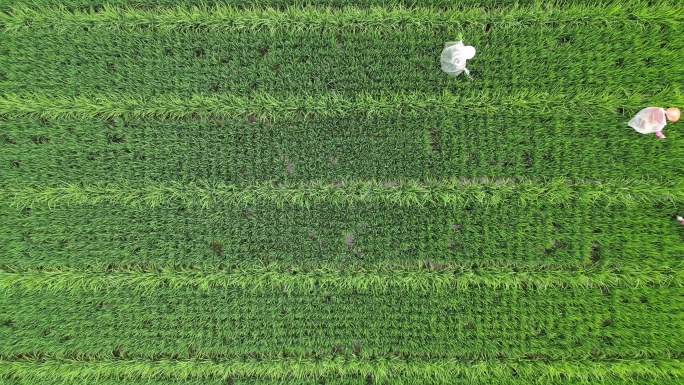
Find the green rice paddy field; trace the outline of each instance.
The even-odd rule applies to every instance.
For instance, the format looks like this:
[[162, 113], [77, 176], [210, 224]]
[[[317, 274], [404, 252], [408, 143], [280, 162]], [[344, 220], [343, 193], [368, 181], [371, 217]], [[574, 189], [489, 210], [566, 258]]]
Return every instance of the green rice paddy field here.
[[[135, 0], [0, 0], [0, 384], [475, 384], [600, 384], [671, 385], [684, 383], [684, 229], [674, 216], [684, 213], [684, 124], [667, 125], [665, 140], [632, 131], [625, 122], [644, 106], [684, 107], [684, 4], [675, 0], [570, 1], [438, 0], [231, 0], [217, 1]], [[438, 58], [444, 43], [461, 36], [479, 52], [468, 64], [474, 80], [441, 73]]]

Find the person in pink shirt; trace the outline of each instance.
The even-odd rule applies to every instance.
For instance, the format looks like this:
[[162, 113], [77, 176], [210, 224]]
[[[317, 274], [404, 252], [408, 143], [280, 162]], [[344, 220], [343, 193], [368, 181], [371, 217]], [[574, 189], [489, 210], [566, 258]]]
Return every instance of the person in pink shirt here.
[[667, 123], [667, 121], [676, 122], [680, 116], [680, 110], [672, 107], [666, 110], [658, 107], [648, 107], [640, 111], [629, 121], [628, 125], [638, 132], [644, 134], [654, 133], [661, 139], [667, 138], [661, 133]]

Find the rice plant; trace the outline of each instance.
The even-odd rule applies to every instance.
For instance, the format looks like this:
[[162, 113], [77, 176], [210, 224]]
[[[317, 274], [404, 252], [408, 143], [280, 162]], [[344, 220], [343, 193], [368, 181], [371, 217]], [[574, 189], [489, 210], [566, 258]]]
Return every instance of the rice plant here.
[[[0, 384], [313, 384], [567, 384], [670, 385], [684, 382], [684, 275], [681, 212], [684, 196], [680, 122], [666, 126], [666, 141], [636, 133], [625, 124], [643, 106], [684, 106], [681, 33], [684, 8], [678, 1], [490, 0], [256, 0], [109, 0], [0, 0]], [[457, 37], [476, 47], [471, 80], [448, 77], [439, 70], [439, 51]]]

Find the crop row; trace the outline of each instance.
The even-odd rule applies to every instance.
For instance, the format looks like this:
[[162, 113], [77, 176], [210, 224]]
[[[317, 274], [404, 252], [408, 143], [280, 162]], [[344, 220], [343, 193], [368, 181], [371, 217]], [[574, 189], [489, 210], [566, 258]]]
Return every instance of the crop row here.
[[[486, 361], [473, 364], [449, 360], [420, 361], [410, 362], [396, 360], [350, 361], [328, 360], [316, 361], [298, 360], [234, 361], [217, 362], [203, 360], [157, 361], [140, 360], [64, 361], [53, 360], [45, 361], [29, 360], [25, 362], [0, 362], [0, 377], [38, 381], [59, 379], [70, 381], [79, 380], [99, 381], [106, 378], [149, 380], [161, 378], [168, 379], [201, 380], [207, 378], [224, 378], [231, 384], [234, 376], [249, 376], [273, 380], [308, 380], [310, 384], [318, 378], [331, 377], [355, 377], [359, 380], [356, 384], [369, 382], [411, 384], [435, 383], [444, 384], [482, 384], [501, 379], [501, 384], [533, 383], [538, 384], [583, 383], [620, 384], [635, 383], [674, 383], [682, 378], [683, 363], [679, 360], [662, 358], [651, 360], [577, 361], [529, 362]], [[402, 378], [410, 379], [403, 383]]]
[[[33, 8], [42, 9], [49, 7], [63, 7], [71, 11], [84, 10], [104, 10], [108, 6], [122, 6], [145, 10], [157, 7], [208, 7], [213, 6], [224, 7], [228, 6], [243, 7], [274, 7], [279, 8], [299, 6], [360, 7], [390, 7], [395, 8], [432, 7], [446, 9], [470, 9], [474, 7], [492, 10], [501, 8], [506, 9], [516, 5], [523, 6], [538, 6], [542, 4], [546, 7], [576, 5], [586, 4], [592, 6], [603, 4], [621, 7], [624, 3], [613, 0], [555, 0], [551, 1], [531, 0], [519, 0], [512, 4], [507, 0], [464, 0], [456, 4], [448, 0], [288, 0], [110, 0], [106, 1], [98, 0], [34, 0], [31, 4]], [[26, 9], [26, 2], [19, 0], [0, 0], [0, 9], [10, 12], [14, 9]], [[651, 6], [676, 4], [676, 0], [658, 0], [660, 1], [647, 3]], [[631, 3], [638, 7], [643, 1], [635, 1]]]
[[[173, 94], [266, 94], [281, 99], [286, 95], [342, 95], [348, 98], [364, 92], [378, 97], [383, 94], [432, 93], [436, 90], [448, 90], [455, 95], [471, 95], [484, 92], [483, 107], [500, 103], [485, 96], [497, 91], [547, 93], [562, 112], [564, 99], [577, 99], [599, 94], [610, 94], [629, 107], [634, 96], [652, 97], [668, 90], [669, 85], [684, 81], [678, 55], [684, 45], [684, 37], [661, 25], [632, 26], [578, 25], [538, 25], [503, 28], [463, 28], [456, 23], [438, 30], [402, 30], [394, 28], [361, 32], [338, 29], [242, 33], [137, 30], [131, 31], [75, 30], [60, 34], [50, 27], [4, 32], [0, 64], [0, 81], [5, 95], [46, 95], [52, 97], [76, 95], [92, 97], [114, 93], [150, 96]], [[475, 81], [447, 76], [439, 69], [439, 54], [445, 42], [456, 39], [458, 34], [465, 34], [466, 42], [478, 47], [478, 55], [469, 62]], [[585, 105], [601, 109], [605, 103], [597, 96], [589, 97]], [[677, 95], [667, 95], [668, 101], [681, 101]]]
[[373, 180], [323, 181], [313, 181], [298, 183], [263, 182], [249, 185], [211, 182], [172, 182], [162, 183], [154, 181], [86, 184], [80, 183], [17, 187], [9, 186], [0, 191], [0, 195], [10, 206], [22, 209], [40, 205], [70, 207], [103, 203], [121, 204], [138, 208], [149, 207], [153, 208], [179, 204], [190, 207], [209, 208], [224, 205], [233, 205], [244, 208], [254, 205], [271, 204], [279, 207], [288, 206], [306, 208], [323, 204], [339, 206], [374, 203], [404, 207], [432, 205], [467, 209], [475, 204], [483, 207], [518, 206], [559, 206], [580, 204], [584, 207], [630, 207], [681, 203], [684, 199], [684, 188], [680, 182], [663, 182], [639, 180], [611, 181], [572, 181], [562, 178], [547, 180], [478, 178], [471, 179], [380, 181]]
[[556, 290], [493, 290], [489, 288], [471, 288], [438, 294], [429, 291], [399, 290], [378, 295], [334, 288], [293, 291], [258, 291], [220, 288], [198, 291], [193, 288], [158, 289], [142, 292], [126, 287], [108, 291], [86, 292], [38, 292], [8, 291], [0, 297], [4, 319], [0, 329], [0, 355], [14, 359], [39, 352], [53, 358], [88, 357], [99, 359], [115, 357], [126, 358], [260, 358], [353, 356], [370, 360], [374, 357], [433, 358], [471, 359], [505, 357], [513, 359], [570, 359], [618, 357], [631, 358], [678, 354], [684, 346], [680, 289], [671, 287]]
[[[487, 117], [476, 111], [458, 112], [455, 116], [446, 111], [426, 113], [416, 116], [391, 116], [392, 102], [390, 98], [384, 103], [388, 115], [374, 118], [350, 117], [340, 119], [322, 117], [261, 123], [253, 120], [248, 107], [235, 113], [246, 114], [244, 119], [167, 121], [139, 119], [67, 120], [16, 119], [4, 122], [0, 142], [0, 176], [4, 184], [15, 186], [81, 182], [87, 183], [125, 180], [139, 184], [147, 181], [194, 180], [240, 184], [268, 181], [285, 182], [323, 180], [331, 182], [358, 179], [372, 179], [384, 181], [494, 177], [566, 178], [603, 180], [652, 178], [665, 180], [684, 175], [684, 169], [671, 159], [684, 156], [684, 149], [676, 129], [666, 131], [671, 140], [658, 140], [653, 136], [639, 135], [626, 126], [627, 116], [554, 116], [541, 112], [504, 112]], [[189, 109], [174, 109], [175, 104], [165, 105], [162, 99], [128, 109], [124, 116], [163, 108], [182, 114], [190, 113]], [[98, 112], [100, 107], [65, 105], [56, 113], [62, 117], [79, 112]], [[18, 100], [4, 110], [9, 113], [29, 108], [33, 100]], [[45, 99], [45, 110], [34, 104], [36, 113], [48, 113], [56, 101]], [[296, 111], [297, 104], [288, 106], [287, 111]], [[219, 107], [223, 99], [217, 99], [211, 103]], [[444, 104], [443, 108], [456, 108], [457, 104]], [[610, 191], [620, 201], [620, 191]], [[200, 111], [203, 102], [191, 108]], [[356, 102], [345, 107], [351, 112]], [[276, 117], [277, 110], [265, 113]], [[281, 101], [273, 101], [276, 109]]]
[[19, 269], [7, 266], [0, 270], [0, 290], [15, 290], [56, 292], [109, 291], [124, 287], [129, 287], [143, 293], [161, 288], [194, 288], [200, 290], [235, 287], [244, 290], [273, 290], [286, 291], [325, 290], [333, 288], [372, 293], [381, 293], [396, 290], [428, 290], [435, 293], [451, 292], [474, 287], [497, 289], [508, 289], [597, 288], [655, 286], [684, 286], [684, 271], [679, 267], [622, 266], [618, 267], [534, 265], [515, 264], [511, 265], [481, 264], [475, 265], [438, 263], [424, 261], [420, 263], [376, 265], [337, 266], [330, 264], [323, 264], [317, 267], [292, 265], [207, 265], [199, 267], [187, 265], [174, 266], [164, 265], [120, 265], [112, 264], [106, 267], [74, 268], [61, 266], [32, 269]]
[[509, 111], [537, 116], [545, 112], [547, 120], [552, 108], [554, 114], [569, 120], [575, 115], [585, 115], [591, 113], [609, 113], [634, 111], [642, 107], [646, 99], [657, 105], [678, 105], [684, 98], [680, 92], [663, 88], [657, 95], [637, 94], [628, 95], [604, 92], [595, 94], [585, 92], [552, 94], [528, 89], [507, 93], [499, 91], [473, 91], [457, 94], [447, 91], [432, 94], [411, 92], [403, 93], [387, 93], [376, 96], [363, 92], [350, 97], [341, 96], [335, 93], [316, 95], [304, 93], [286, 95], [280, 99], [270, 94], [257, 92], [244, 96], [228, 94], [195, 94], [188, 96], [169, 94], [154, 96], [129, 95], [109, 93], [90, 98], [83, 96], [59, 96], [43, 94], [25, 95], [7, 95], [0, 98], [0, 114], [6, 118], [32, 117], [47, 120], [59, 119], [120, 118], [134, 119], [139, 118], [179, 119], [188, 120], [206, 118], [222, 119], [238, 117], [269, 123], [297, 118], [315, 118], [371, 117], [392, 115], [415, 116], [422, 114], [446, 113], [452, 116], [461, 113], [497, 113]]
[[206, 209], [173, 204], [155, 208], [104, 204], [64, 207], [2, 208], [2, 230], [0, 234], [0, 264], [23, 266], [73, 266], [119, 264], [243, 264], [266, 263], [313, 265], [318, 267], [321, 263], [366, 264], [432, 261], [438, 263], [487, 263], [581, 265], [594, 262], [618, 265], [671, 266], [682, 254], [681, 227], [673, 217], [677, 212], [670, 206], [601, 209], [591, 205], [525, 207], [510, 205], [491, 207], [480, 205], [461, 207], [430, 204], [406, 207], [376, 202], [347, 205], [322, 204], [303, 209], [300, 205], [263, 203], [242, 207], [231, 204], [215, 205]]
[[[387, 378], [380, 377], [377, 381], [373, 375], [350, 375], [299, 379], [289, 378], [281, 380], [229, 375], [198, 379], [186, 377], [182, 379], [158, 378], [132, 378], [135, 374], [131, 373], [126, 379], [126, 383], [132, 385], [169, 385], [173, 384], [194, 385], [308, 385], [316, 383], [331, 385], [365, 385], [369, 383], [404, 385], [491, 385], [493, 380], [498, 385], [586, 385], [588, 380], [581, 378], [568, 378], [563, 375], [561, 379], [551, 378], [543, 373], [537, 378], [525, 377], [521, 378], [511, 375], [510, 377], [486, 378], [449, 377], [444, 379], [434, 379], [418, 376], [407, 376]], [[681, 379], [676, 371], [672, 372], [666, 371], [653, 378], [635, 375], [629, 377], [619, 376], [618, 374], [599, 377], [592, 374], [591, 383], [598, 385], [681, 385]], [[96, 379], [87, 377], [82, 379], [64, 370], [52, 378], [41, 378], [40, 384], [51, 385], [116, 385], [120, 384], [121, 380], [100, 377]], [[14, 379], [0, 379], [0, 385], [27, 385], [34, 384], [33, 376], [26, 376], [26, 372], [9, 371], [6, 376]], [[661, 362], [655, 360], [650, 362], [654, 367]], [[50, 363], [48, 369], [54, 368], [58, 363]], [[41, 370], [36, 364], [33, 368]], [[545, 367], [551, 371], [553, 367]]]
[[129, 30], [141, 29], [193, 31], [250, 32], [284, 30], [296, 31], [326, 28], [343, 28], [359, 32], [382, 29], [410, 28], [439, 29], [456, 24], [468, 27], [488, 27], [506, 28], [524, 25], [541, 25], [596, 24], [611, 25], [617, 23], [630, 26], [657, 25], [674, 26], [682, 20], [678, 7], [667, 3], [651, 4], [645, 1], [636, 1], [629, 4], [610, 4], [552, 6], [542, 7], [538, 4], [504, 8], [474, 7], [455, 9], [444, 9], [428, 7], [391, 7], [387, 5], [368, 8], [355, 6], [339, 8], [295, 5], [290, 7], [266, 8], [243, 8], [232, 6], [180, 6], [169, 8], [147, 8], [106, 6], [102, 8], [74, 9], [63, 7], [54, 8], [14, 7], [10, 10], [0, 13], [0, 24], [7, 32], [28, 28], [54, 28], [60, 31], [84, 29]]

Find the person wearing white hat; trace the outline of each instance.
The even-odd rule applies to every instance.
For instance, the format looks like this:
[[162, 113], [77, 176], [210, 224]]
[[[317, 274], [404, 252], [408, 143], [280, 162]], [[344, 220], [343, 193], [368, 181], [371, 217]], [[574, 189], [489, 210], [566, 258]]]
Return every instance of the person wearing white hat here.
[[473, 46], [465, 46], [461, 40], [457, 42], [449, 42], [445, 43], [445, 47], [441, 54], [441, 69], [446, 73], [450, 75], [457, 76], [464, 72], [470, 77], [470, 72], [466, 67], [466, 61], [473, 58], [477, 52]]

